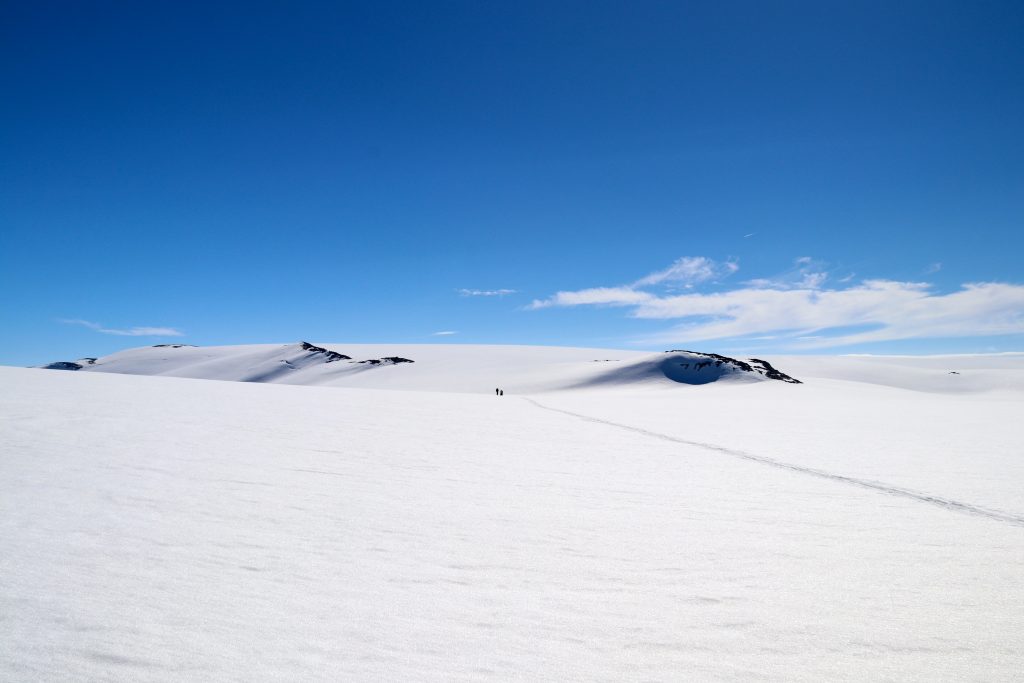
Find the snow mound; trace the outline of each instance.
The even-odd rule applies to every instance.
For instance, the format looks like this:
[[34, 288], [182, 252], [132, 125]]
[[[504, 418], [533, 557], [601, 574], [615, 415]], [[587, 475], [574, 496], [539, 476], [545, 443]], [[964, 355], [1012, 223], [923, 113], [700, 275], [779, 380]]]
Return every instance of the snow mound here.
[[350, 355], [303, 341], [296, 344], [205, 347], [177, 344], [165, 344], [125, 350], [102, 358], [80, 359], [74, 362], [62, 361], [43, 366], [45, 369], [84, 370], [122, 374], [155, 375], [248, 382], [304, 384], [324, 384], [348, 375], [361, 373], [375, 367], [414, 362], [407, 358], [393, 356], [355, 361]]
[[447, 345], [319, 345], [304, 341], [291, 344], [200, 347], [182, 345], [160, 345], [126, 350], [102, 358], [50, 364], [47, 368], [125, 374], [154, 375], [247, 382], [494, 394], [495, 386], [509, 393], [532, 393], [590, 387], [611, 388], [653, 383], [666, 386], [706, 384], [723, 380], [776, 380], [799, 383], [761, 359], [739, 360], [715, 354], [684, 351], [662, 353], [619, 351], [611, 358], [606, 350], [553, 347]]
[[642, 359], [600, 374], [579, 383], [577, 387], [630, 384], [645, 382], [669, 380], [682, 384], [701, 385], [724, 380], [743, 381], [777, 380], [800, 385], [800, 381], [779, 371], [766, 361], [759, 359], [740, 360], [717, 354], [680, 350], [672, 350], [661, 354]]
[[678, 349], [665, 352], [564, 347], [450, 344], [331, 344], [302, 341], [297, 343], [198, 347], [178, 344], [133, 348], [99, 358], [87, 357], [40, 366], [48, 369], [140, 375], [157, 375], [201, 379], [377, 389], [493, 394], [496, 387], [508, 394], [525, 394], [581, 388], [626, 389], [639, 383], [652, 389], [711, 384], [726, 386], [757, 383], [777, 387], [802, 383], [844, 382], [849, 390], [867, 384], [928, 393], [1024, 392], [1024, 353], [929, 356], [782, 356], [742, 358]]

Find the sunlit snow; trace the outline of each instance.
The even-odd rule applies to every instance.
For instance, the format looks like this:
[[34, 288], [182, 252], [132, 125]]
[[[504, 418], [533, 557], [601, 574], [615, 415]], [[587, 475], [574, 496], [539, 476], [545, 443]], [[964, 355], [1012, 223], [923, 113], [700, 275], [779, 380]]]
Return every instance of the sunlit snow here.
[[[0, 680], [451, 680], [1013, 681], [1024, 671], [1024, 356], [769, 358], [804, 385], [739, 374], [695, 387], [660, 370], [664, 354], [589, 349], [321, 344], [346, 358], [324, 364], [294, 345], [138, 349], [102, 358], [78, 371], [0, 368]], [[358, 364], [387, 357], [409, 358], [414, 363]]]

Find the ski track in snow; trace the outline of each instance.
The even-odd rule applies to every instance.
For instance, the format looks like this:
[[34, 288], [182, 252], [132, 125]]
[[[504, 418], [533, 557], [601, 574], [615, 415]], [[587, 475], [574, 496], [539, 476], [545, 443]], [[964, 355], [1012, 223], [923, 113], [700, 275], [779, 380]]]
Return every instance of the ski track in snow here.
[[615, 422], [545, 405], [529, 397], [520, 397], [541, 409], [564, 414], [580, 419], [638, 433], [650, 437], [721, 453], [737, 458], [833, 481], [868, 489], [929, 504], [953, 511], [987, 518], [1020, 527], [1024, 527], [1024, 516], [949, 499], [934, 495], [847, 476], [785, 462], [735, 449], [709, 443], [684, 439], [625, 424]]

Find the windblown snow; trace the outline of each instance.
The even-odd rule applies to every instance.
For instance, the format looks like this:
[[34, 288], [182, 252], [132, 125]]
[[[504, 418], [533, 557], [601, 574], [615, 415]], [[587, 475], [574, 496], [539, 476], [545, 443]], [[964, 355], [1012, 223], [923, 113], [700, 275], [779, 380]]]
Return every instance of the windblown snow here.
[[[1024, 355], [733, 359], [695, 351], [663, 353], [533, 347], [300, 344], [223, 347], [161, 346], [75, 361], [77, 372], [0, 368], [0, 681], [84, 680], [733, 681], [1015, 681], [1024, 667], [1024, 485]], [[774, 372], [803, 382], [775, 381]]]

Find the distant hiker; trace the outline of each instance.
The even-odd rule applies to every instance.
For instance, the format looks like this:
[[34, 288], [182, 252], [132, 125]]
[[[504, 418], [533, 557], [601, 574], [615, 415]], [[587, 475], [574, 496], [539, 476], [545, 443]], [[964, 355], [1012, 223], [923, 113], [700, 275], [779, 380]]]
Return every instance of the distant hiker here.
[[496, 388], [495, 391], [496, 395], [500, 395], [500, 389]]
[[502, 390], [500, 390], [499, 393], [500, 396], [503, 396], [504, 395], [504, 391]]

